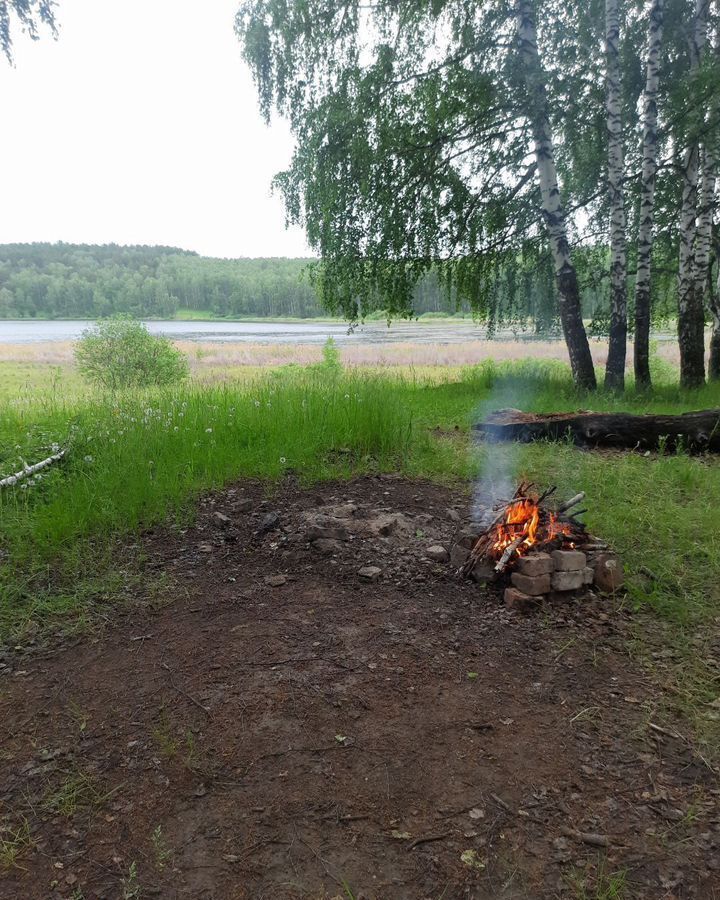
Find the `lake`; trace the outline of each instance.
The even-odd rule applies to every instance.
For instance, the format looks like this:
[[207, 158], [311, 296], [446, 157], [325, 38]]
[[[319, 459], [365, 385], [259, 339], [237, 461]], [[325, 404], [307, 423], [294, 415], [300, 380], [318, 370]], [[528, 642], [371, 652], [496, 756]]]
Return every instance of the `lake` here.
[[[469, 321], [437, 324], [413, 322], [397, 322], [388, 327], [384, 322], [375, 322], [359, 326], [349, 332], [347, 324], [310, 322], [306, 323], [191, 321], [170, 321], [146, 321], [149, 331], [175, 340], [213, 342], [238, 342], [300, 344], [323, 344], [328, 337], [333, 337], [338, 344], [415, 342], [420, 343], [454, 343], [484, 339], [487, 331]], [[76, 340], [84, 330], [95, 323], [90, 320], [62, 321], [0, 320], [0, 344], [26, 344], [39, 342]], [[509, 331], [506, 337], [514, 337]]]

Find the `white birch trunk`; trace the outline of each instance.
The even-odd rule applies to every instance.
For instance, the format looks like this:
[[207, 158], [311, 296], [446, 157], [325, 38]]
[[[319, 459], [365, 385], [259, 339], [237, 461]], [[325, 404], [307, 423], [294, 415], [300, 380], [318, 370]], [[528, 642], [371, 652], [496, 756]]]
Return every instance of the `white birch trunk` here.
[[0, 480], [0, 488], [14, 485], [28, 477], [33, 475], [63, 458], [67, 451], [63, 450], [39, 462], [30, 466], [26, 466], [20, 471], [12, 475], [6, 477]]
[[656, 180], [658, 146], [657, 126], [658, 120], [657, 99], [658, 95], [660, 52], [662, 43], [664, 14], [664, 0], [653, 0], [649, 13], [646, 82], [643, 98], [642, 121], [642, 161], [635, 296], [635, 329], [634, 362], [635, 380], [638, 387], [649, 388], [651, 384], [649, 364], [649, 341], [651, 306], [651, 260], [653, 241], [654, 204]]
[[[678, 328], [681, 375], [681, 384], [685, 387], [697, 387], [705, 381], [704, 350], [704, 315], [703, 298], [696, 293], [695, 263], [698, 205], [698, 185], [700, 166], [700, 155], [698, 140], [691, 136], [689, 145], [684, 154], [682, 166], [683, 187], [679, 226], [678, 313]], [[693, 35], [690, 42], [691, 73], [698, 69], [707, 38], [709, 0], [696, 0]]]
[[519, 48], [528, 94], [528, 106], [527, 115], [532, 127], [535, 156], [541, 195], [542, 211], [547, 230], [558, 286], [560, 315], [574, 379], [578, 386], [592, 390], [597, 388], [593, 362], [583, 322], [576, 271], [572, 263], [567, 233], [566, 220], [559, 189], [549, 117], [546, 87], [538, 49], [534, 10], [532, 0], [516, 0], [515, 7]]
[[613, 390], [624, 390], [627, 332], [627, 272], [626, 249], [626, 220], [623, 185], [624, 175], [624, 156], [622, 118], [621, 76], [619, 58], [619, 21], [618, 0], [606, 0], [606, 102], [608, 141], [608, 184], [610, 211], [610, 240], [611, 260], [610, 265], [611, 315], [608, 358], [606, 367], [605, 386]]
[[[717, 119], [720, 112], [720, 105], [716, 99], [710, 104], [706, 124], [706, 131], [699, 150], [700, 170], [700, 183], [698, 201], [698, 210], [694, 256], [694, 289], [698, 298], [704, 301], [708, 283], [709, 269], [711, 251], [713, 219], [716, 205], [715, 191], [717, 174], [718, 150], [718, 130]], [[720, 33], [716, 38], [715, 54], [720, 62]]]

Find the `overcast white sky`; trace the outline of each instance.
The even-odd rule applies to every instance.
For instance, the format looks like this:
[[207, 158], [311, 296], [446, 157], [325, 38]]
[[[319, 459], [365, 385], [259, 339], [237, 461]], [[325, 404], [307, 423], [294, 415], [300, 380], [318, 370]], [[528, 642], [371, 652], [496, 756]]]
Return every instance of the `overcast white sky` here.
[[172, 245], [214, 256], [307, 256], [309, 252], [300, 229], [286, 230], [281, 199], [270, 195], [270, 178], [287, 164], [293, 147], [288, 128], [280, 121], [267, 128], [259, 116], [254, 88], [232, 27], [238, 0], [59, 0], [60, 35], [57, 43], [46, 33], [38, 43], [15, 31], [15, 69], [0, 59], [2, 201], [0, 205], [0, 243], [42, 241]]

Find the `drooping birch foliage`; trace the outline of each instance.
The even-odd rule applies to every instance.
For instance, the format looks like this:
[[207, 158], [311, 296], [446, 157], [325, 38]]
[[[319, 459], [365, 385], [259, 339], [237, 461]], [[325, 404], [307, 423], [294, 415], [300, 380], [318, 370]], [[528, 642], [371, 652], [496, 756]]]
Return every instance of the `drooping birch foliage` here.
[[245, 0], [235, 25], [256, 81], [261, 108], [268, 118], [275, 112], [287, 117], [297, 142], [291, 164], [275, 180], [291, 221], [304, 225], [310, 245], [322, 257], [314, 276], [323, 304], [355, 321], [376, 308], [395, 316], [412, 314], [415, 285], [431, 270], [440, 278], [451, 300], [466, 302], [490, 325], [530, 319], [547, 323], [555, 311], [563, 331], [576, 384], [592, 389], [595, 383], [585, 328], [588, 318], [607, 322], [611, 339], [605, 383], [618, 390], [624, 382], [629, 297], [631, 332], [636, 328], [635, 371], [640, 384], [650, 385], [649, 328], [654, 314], [679, 320], [684, 384], [701, 382], [703, 304], [708, 294], [698, 286], [714, 265], [708, 227], [716, 210], [709, 199], [718, 122], [712, 104], [720, 92], [720, 74], [705, 50], [718, 28], [717, 0], [565, 0], [428, 0], [320, 0]]

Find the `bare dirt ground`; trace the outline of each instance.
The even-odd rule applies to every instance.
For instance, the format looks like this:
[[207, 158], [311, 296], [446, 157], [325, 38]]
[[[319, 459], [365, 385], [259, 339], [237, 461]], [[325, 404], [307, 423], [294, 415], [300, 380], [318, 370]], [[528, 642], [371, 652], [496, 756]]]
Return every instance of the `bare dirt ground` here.
[[[681, 736], [685, 723], [658, 719], [662, 690], [627, 654], [627, 641], [640, 628], [653, 641], [653, 623], [600, 596], [556, 602], [529, 616], [505, 610], [497, 593], [455, 580], [451, 564], [431, 562], [424, 553], [429, 544], [451, 541], [468, 506], [465, 494], [435, 485], [378, 477], [303, 491], [289, 481], [270, 497], [259, 484], [244, 484], [202, 501], [195, 525], [181, 532], [162, 529], [144, 537], [148, 573], [167, 572], [175, 601], [156, 610], [127, 607], [100, 631], [51, 648], [1, 652], [0, 862], [15, 864], [0, 874], [0, 898], [59, 898], [352, 898], [368, 900], [593, 897], [720, 898], [720, 791], [710, 767]], [[362, 581], [357, 570], [369, 564], [383, 570], [376, 582]]]

